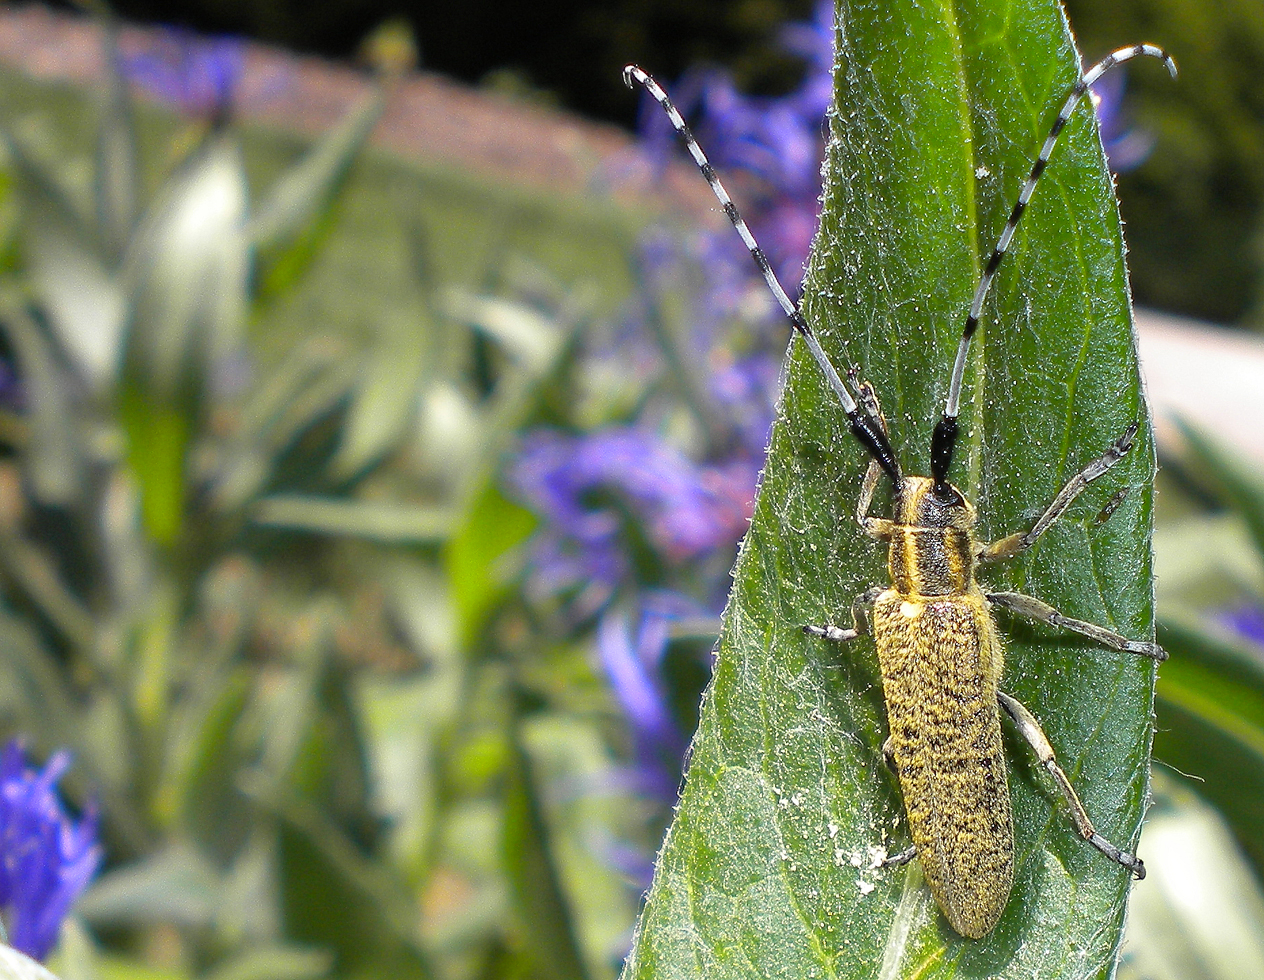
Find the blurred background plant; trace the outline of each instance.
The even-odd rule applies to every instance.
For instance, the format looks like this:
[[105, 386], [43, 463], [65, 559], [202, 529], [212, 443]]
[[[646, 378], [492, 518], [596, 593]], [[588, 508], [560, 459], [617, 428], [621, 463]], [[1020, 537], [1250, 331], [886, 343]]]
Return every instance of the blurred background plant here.
[[[178, 20], [208, 32], [238, 32], [304, 50], [346, 58], [362, 35], [383, 17], [404, 17], [420, 38], [428, 67], [488, 88], [562, 105], [594, 117], [630, 125], [633, 110], [619, 83], [619, 70], [631, 60], [653, 65], [661, 78], [675, 78], [700, 62], [729, 67], [740, 89], [776, 96], [798, 87], [803, 63], [779, 42], [779, 24], [812, 19], [814, 0], [709, 0], [684, 4], [671, 0], [555, 0], [545, 11], [492, 2], [449, 5], [400, 0], [191, 0], [175, 5], [166, 0], [121, 0], [117, 8], [127, 16], [151, 20]], [[1183, 84], [1174, 88], [1142, 71], [1130, 76], [1130, 102], [1162, 144], [1162, 152], [1145, 168], [1121, 178], [1119, 189], [1130, 224], [1130, 270], [1138, 303], [1222, 323], [1261, 324], [1264, 289], [1264, 160], [1264, 114], [1258, 81], [1264, 68], [1264, 8], [1254, 0], [1226, 0], [1213, 8], [1174, 0], [1131, 0], [1107, 4], [1069, 0], [1066, 5], [1083, 51], [1094, 57], [1135, 36], [1180, 39]]]
[[[0, 719], [45, 766], [5, 759], [49, 800], [58, 775], [80, 816], [75, 882], [103, 869], [64, 928], [54, 963], [64, 980], [135, 977], [304, 980], [325, 976], [612, 977], [627, 949], [638, 902], [672, 811], [733, 561], [762, 463], [786, 339], [772, 302], [728, 226], [656, 223], [611, 203], [518, 192], [361, 148], [414, 55], [398, 22], [363, 47], [377, 58], [377, 91], [315, 145], [238, 117], [246, 42], [163, 28], [141, 47], [120, 44], [118, 24], [100, 10], [110, 75], [99, 98], [4, 71], [0, 86], [5, 193], [0, 219], [0, 440]], [[1160, 639], [1175, 656], [1161, 671], [1157, 756], [1171, 764], [1154, 822], [1221, 878], [1241, 922], [1238, 950], [1264, 950], [1257, 881], [1264, 858], [1264, 479], [1193, 429], [1159, 518]], [[1264, 32], [1238, 31], [1245, 54], [1221, 57], [1218, 27], [1185, 68], [1191, 83], [1155, 98], [1142, 78], [1097, 93], [1112, 163], [1120, 171], [1139, 295], [1228, 320], [1247, 316], [1260, 263], [1247, 245], [1259, 218], [1248, 161], [1262, 113], [1243, 110], [1234, 137], [1181, 141], [1182, 107], [1264, 53]], [[672, 88], [787, 283], [798, 283], [816, 222], [822, 125], [831, 90], [832, 8], [768, 4], [729, 20], [700, 4], [707, 25], [726, 24], [730, 43], [672, 48], [656, 66], [742, 49], [735, 73], [713, 66], [688, 70]], [[1190, 920], [1177, 882], [1141, 907], [1125, 968], [1135, 976], [1229, 976]], [[659, 110], [642, 107], [640, 149], [603, 178], [665, 180], [677, 147]], [[1126, 195], [1167, 202], [1174, 179], [1236, 203], [1207, 219], [1214, 203], [1189, 191], [1181, 223], [1160, 235]], [[1090, 50], [1161, 30], [1109, 23], [1081, 33]], [[313, 5], [302, 20], [274, 2], [272, 23], [314, 33], [336, 5]], [[1184, 292], [1149, 241], [1184, 236]], [[509, 62], [517, 95], [575, 91]], [[187, 7], [220, 29], [264, 5]], [[645, 29], [611, 49], [615, 65], [646, 54]], [[1145, 840], [1142, 852], [1161, 881], [1167, 848]], [[422, 29], [428, 57], [442, 66], [440, 32]], [[1254, 25], [1253, 13], [1229, 7], [1223, 18]], [[1206, 241], [1239, 244], [1230, 263]]]

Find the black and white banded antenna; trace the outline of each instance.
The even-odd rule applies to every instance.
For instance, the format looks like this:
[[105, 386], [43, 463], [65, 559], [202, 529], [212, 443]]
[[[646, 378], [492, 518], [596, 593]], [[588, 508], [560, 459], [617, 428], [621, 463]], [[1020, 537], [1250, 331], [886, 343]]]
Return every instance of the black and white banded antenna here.
[[971, 339], [977, 328], [983, 305], [990, 287], [1038, 181], [1045, 169], [1060, 134], [1080, 100], [1092, 85], [1113, 67], [1143, 55], [1161, 59], [1173, 79], [1178, 74], [1175, 62], [1162, 48], [1149, 44], [1138, 44], [1114, 51], [1084, 73], [1071, 89], [1040, 150], [987, 264], [974, 294], [955, 358], [944, 412], [933, 433], [931, 453], [931, 473], [937, 487], [947, 487], [947, 475], [955, 448], [961, 389]]
[[661, 105], [746, 246], [769, 288], [797, 333], [801, 336], [840, 402], [848, 418], [851, 431], [897, 487], [901, 479], [900, 468], [880, 423], [856, 400], [823, 350], [798, 305], [791, 300], [777, 278], [769, 262], [685, 121], [664, 90], [650, 75], [634, 64], [624, 68], [624, 82], [631, 89], [638, 83]]

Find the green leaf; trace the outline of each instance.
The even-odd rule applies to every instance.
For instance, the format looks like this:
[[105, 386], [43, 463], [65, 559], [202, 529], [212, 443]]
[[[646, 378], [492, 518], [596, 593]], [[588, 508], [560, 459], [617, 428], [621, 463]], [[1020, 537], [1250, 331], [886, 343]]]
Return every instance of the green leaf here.
[[182, 528], [185, 503], [186, 458], [194, 435], [189, 412], [168, 404], [156, 403], [139, 386], [128, 383], [121, 386], [116, 413], [127, 436], [127, 455], [132, 475], [140, 489], [141, 509], [145, 530], [153, 541], [161, 545], [171, 545]]
[[331, 204], [356, 155], [370, 134], [385, 106], [384, 92], [376, 91], [310, 150], [306, 156], [282, 176], [252, 216], [246, 233], [257, 249], [275, 248], [285, 239], [298, 233]]
[[105, 57], [109, 63], [108, 92], [97, 137], [94, 193], [98, 228], [102, 243], [114, 258], [121, 255], [132, 229], [138, 198], [137, 151], [132, 111], [118, 45], [119, 23], [107, 11], [102, 18]]
[[213, 484], [213, 498], [216, 508], [230, 512], [248, 503], [265, 490], [303, 477], [311, 467], [290, 459], [290, 454], [348, 400], [355, 381], [356, 364], [347, 360], [345, 351], [315, 338], [299, 345], [271, 375], [257, 384], [240, 412], [240, 427], [217, 462]]
[[[998, 928], [979, 942], [957, 936], [935, 908], [915, 861], [902, 869], [870, 868], [872, 849], [900, 850], [909, 843], [901, 799], [880, 753], [887, 726], [872, 640], [837, 647], [801, 634], [803, 623], [848, 623], [851, 600], [886, 577], [884, 550], [859, 532], [853, 516], [865, 460], [816, 367], [797, 343], [751, 529], [739, 557], [712, 684], [706, 696], [681, 803], [664, 847], [624, 977], [1091, 977], [1109, 974], [1119, 939], [1130, 876], [1079, 839], [1026, 745], [1005, 725], [1016, 834], [1016, 884]], [[979, 273], [1079, 66], [1067, 27], [1054, 0], [933, 4], [842, 3], [823, 219], [805, 287], [806, 314], [840, 369], [856, 363], [881, 396], [900, 460], [910, 473], [927, 472], [931, 429], [944, 404], [950, 365]], [[1135, 361], [1119, 219], [1090, 110], [1083, 103], [1067, 127], [989, 298], [966, 376], [961, 445], [950, 477], [979, 507], [979, 537], [990, 540], [1030, 525], [1062, 484], [1138, 419], [1142, 426], [1133, 452], [1079, 500], [1026, 556], [988, 574], [989, 584], [1034, 594], [1065, 612], [1145, 639], [1153, 628], [1150, 534], [1153, 449]], [[1150, 663], [1005, 618], [1007, 665], [1001, 685], [1036, 713], [1100, 833], [1125, 848], [1137, 840], [1147, 775], [1154, 669]], [[1123, 485], [1131, 492], [1108, 522], [1094, 521], [1106, 501]], [[890, 507], [884, 487], [874, 511]]]
[[508, 591], [511, 582], [507, 570], [507, 560], [515, 548], [521, 547], [536, 527], [537, 519], [531, 512], [506, 498], [494, 482], [488, 482], [474, 499], [465, 518], [456, 529], [445, 549], [445, 568], [450, 585], [462, 645], [468, 647], [476, 644], [488, 617]]
[[248, 278], [248, 247], [243, 231], [247, 202], [247, 187], [239, 145], [230, 134], [214, 134], [198, 147], [166, 185], [138, 226], [123, 264], [131, 305], [124, 346], [118, 410], [127, 439], [127, 453], [140, 493], [145, 527], [152, 539], [162, 545], [172, 544], [181, 531], [185, 505], [187, 456], [206, 412], [211, 369], [240, 348], [245, 319]]
[[433, 975], [416, 934], [420, 916], [407, 893], [377, 863], [369, 862], [329, 820], [321, 808], [283, 793], [274, 795], [256, 780], [247, 788], [261, 805], [278, 815], [279, 886], [287, 937], [302, 943], [335, 951], [339, 975], [350, 978], [391, 976], [403, 980], [428, 978]]
[[513, 740], [513, 761], [506, 771], [503, 859], [526, 945], [539, 976], [567, 980], [586, 980], [587, 974], [578, 944], [569, 903], [563, 889], [551, 840], [540, 805], [531, 760], [516, 736]]
[[335, 480], [342, 482], [361, 474], [400, 444], [417, 411], [419, 388], [427, 362], [428, 334], [433, 332], [428, 311], [422, 301], [384, 312], [379, 319], [378, 336], [366, 359], [330, 469]]
[[51, 208], [41, 206], [39, 200], [28, 197], [27, 202], [31, 215], [26, 228], [26, 250], [32, 281], [59, 342], [80, 375], [98, 390], [108, 387], [115, 377], [127, 312], [125, 291], [118, 278], [84, 236]]
[[1247, 465], [1234, 450], [1210, 434], [1189, 422], [1177, 420], [1186, 441], [1186, 446], [1200, 470], [1209, 473], [1231, 505], [1243, 518], [1259, 550], [1264, 554], [1264, 479], [1257, 470]]
[[166, 728], [165, 760], [154, 807], [159, 822], [167, 826], [182, 826], [186, 832], [196, 832], [200, 841], [221, 841], [225, 838], [235, 843], [243, 829], [234, 821], [224, 821], [224, 814], [240, 804], [240, 797], [233, 783], [236, 766], [241, 764], [234, 738], [242, 713], [248, 702], [251, 677], [243, 667], [215, 669], [207, 678], [199, 678], [196, 687], [173, 707], [171, 722]]
[[1147, 849], [1150, 887], [1138, 891], [1132, 904], [1119, 975], [1120, 980], [1186, 980], [1195, 976], [1208, 980], [1234, 980], [1239, 977], [1264, 975], [1264, 894], [1220, 813], [1197, 797], [1182, 780], [1159, 767], [1154, 774], [1154, 806], [1148, 818], [1144, 838]]
[[1161, 620], [1159, 638], [1173, 658], [1163, 669], [1158, 688], [1157, 727], [1154, 756], [1163, 762], [1201, 781], [1200, 792], [1223, 812], [1259, 869], [1264, 869], [1264, 673], [1257, 650], [1226, 635], [1214, 635], [1196, 617], [1166, 612]]
[[259, 500], [252, 513], [252, 521], [257, 525], [322, 535], [353, 537], [394, 544], [440, 543], [449, 534], [452, 520], [449, 512], [441, 508], [385, 502], [367, 502], [296, 495], [277, 495]]
[[247, 241], [244, 231], [248, 191], [240, 147], [231, 134], [218, 134], [199, 146], [167, 183], [143, 219], [130, 245], [124, 268], [131, 291], [132, 307], [124, 354], [128, 375], [152, 398], [165, 401], [190, 400], [189, 387], [204, 387], [209, 365], [238, 350], [244, 329], [249, 271]]
[[97, 388], [111, 381], [116, 370], [126, 311], [125, 293], [98, 239], [98, 234], [73, 190], [60, 176], [47, 148], [35, 140], [22, 138], [0, 125], [0, 144], [7, 152], [16, 175], [15, 185], [25, 213], [22, 224], [25, 257], [32, 283], [58, 341], [81, 375]]
[[66, 378], [58, 365], [52, 345], [24, 304], [6, 292], [0, 299], [0, 314], [4, 321], [4, 333], [16, 356], [29, 393], [27, 410], [31, 428], [30, 438], [25, 450], [27, 465], [26, 470], [33, 498], [45, 504], [67, 506], [73, 502], [81, 486], [82, 457]]

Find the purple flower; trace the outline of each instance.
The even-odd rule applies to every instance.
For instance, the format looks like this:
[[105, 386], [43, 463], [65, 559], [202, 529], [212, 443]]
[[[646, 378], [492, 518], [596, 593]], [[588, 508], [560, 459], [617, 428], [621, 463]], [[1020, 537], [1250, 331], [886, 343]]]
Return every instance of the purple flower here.
[[[665, 591], [652, 591], [642, 597], [639, 622], [634, 635], [626, 612], [609, 611], [599, 620], [597, 650], [600, 663], [626, 720], [634, 751], [631, 766], [608, 774], [603, 783], [606, 789], [630, 791], [661, 804], [665, 814], [676, 801], [689, 739], [674, 716], [662, 667], [673, 621], [706, 615], [705, 610], [687, 596]], [[642, 889], [648, 886], [653, 868], [653, 851], [616, 839], [603, 839], [593, 843], [604, 859]], [[657, 842], [661, 827], [649, 835]]]
[[120, 66], [124, 77], [158, 100], [172, 104], [187, 114], [219, 119], [228, 113], [244, 68], [245, 42], [232, 36], [202, 36], [182, 28], [172, 27], [156, 33], [146, 49], [123, 56]]
[[1216, 618], [1222, 623], [1239, 636], [1264, 647], [1264, 610], [1258, 604], [1247, 604], [1221, 611]]
[[621, 426], [574, 437], [545, 430], [528, 435], [508, 477], [522, 499], [545, 518], [546, 526], [537, 539], [533, 565], [536, 577], [544, 592], [556, 593], [576, 588], [596, 590], [591, 607], [602, 604], [629, 569], [625, 534], [625, 517], [634, 517], [662, 560], [675, 564], [736, 541], [745, 528], [754, 486], [754, 472], [742, 472], [731, 466], [699, 466], [650, 431]]
[[642, 611], [635, 638], [631, 634], [627, 616], [619, 611], [606, 612], [598, 626], [597, 649], [600, 662], [626, 718], [633, 742], [637, 766], [643, 789], [651, 795], [669, 802], [674, 801], [686, 740], [671, 712], [661, 675], [662, 660], [669, 639], [670, 611], [650, 599]]
[[97, 841], [97, 817], [92, 809], [76, 823], [65, 811], [56, 792], [56, 783], [71, 763], [68, 752], [55, 753], [40, 772], [27, 766], [21, 741], [11, 741], [0, 754], [0, 902], [12, 946], [36, 960], [44, 958], [56, 943], [62, 920], [96, 872], [103, 855]]
[[1124, 94], [1126, 86], [1126, 72], [1121, 70], [1102, 77], [1091, 89], [1092, 99], [1098, 119], [1101, 136], [1111, 170], [1120, 173], [1136, 168], [1149, 156], [1154, 144], [1152, 133], [1130, 127], [1124, 105]]
[[824, 120], [833, 96], [833, 79], [835, 32], [835, 7], [832, 0], [821, 0], [816, 7], [813, 21], [787, 24], [782, 31], [781, 42], [787, 50], [804, 58], [807, 68], [801, 88], [790, 97], [796, 102], [803, 118]]
[[[742, 210], [784, 284], [790, 290], [801, 281], [810, 243], [818, 222], [825, 117], [832, 95], [834, 8], [830, 0], [818, 3], [814, 22], [789, 25], [782, 33], [783, 45], [805, 58], [808, 67], [799, 90], [778, 98], [751, 98], [738, 92], [728, 74], [713, 70], [690, 71], [674, 87], [674, 100], [681, 112], [696, 119], [695, 130], [714, 164], [729, 175], [744, 174], [753, 179], [756, 200]], [[676, 142], [675, 130], [649, 94], [642, 101], [640, 130], [650, 154], [661, 159]], [[725, 236], [726, 249], [750, 261], [732, 234]]]

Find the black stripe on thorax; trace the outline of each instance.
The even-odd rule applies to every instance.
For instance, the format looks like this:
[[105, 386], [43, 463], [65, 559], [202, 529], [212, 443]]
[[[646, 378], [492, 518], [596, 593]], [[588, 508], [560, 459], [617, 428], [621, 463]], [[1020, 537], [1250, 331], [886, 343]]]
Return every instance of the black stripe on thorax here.
[[958, 529], [926, 528], [897, 524], [892, 530], [890, 553], [890, 570], [894, 587], [902, 593], [921, 595], [946, 595], [964, 593], [973, 581], [974, 545], [970, 531]]

